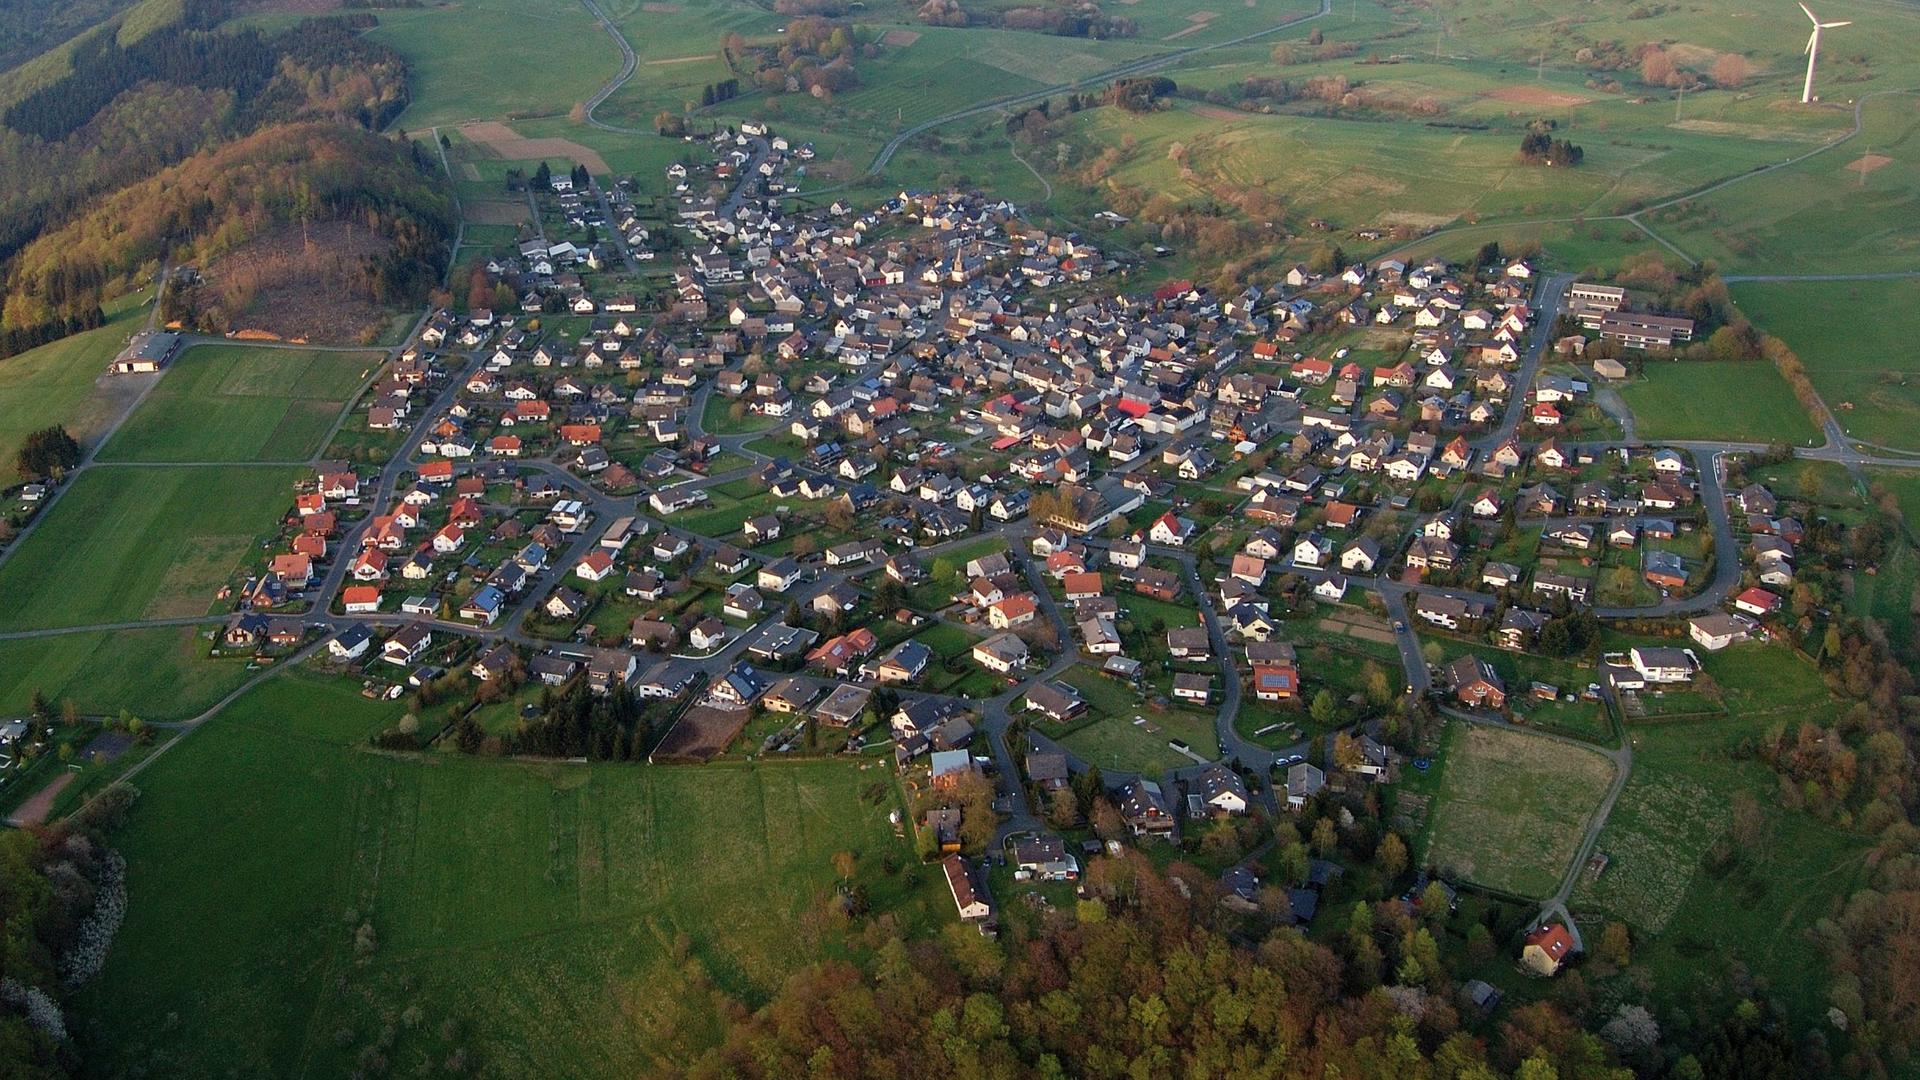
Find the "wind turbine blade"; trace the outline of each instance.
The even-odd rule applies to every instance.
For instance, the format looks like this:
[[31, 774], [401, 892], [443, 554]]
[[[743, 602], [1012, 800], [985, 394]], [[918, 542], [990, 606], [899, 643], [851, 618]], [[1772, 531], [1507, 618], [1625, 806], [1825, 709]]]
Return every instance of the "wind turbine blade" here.
[[1821, 28], [1832, 28], [1852, 25], [1852, 21], [1838, 21], [1819, 24]]
[[1811, 21], [1818, 25], [1818, 19], [1804, 3], [1798, 3], [1798, 5]]
[[1803, 53], [1811, 53], [1816, 45], [1818, 38], [1818, 29], [1810, 36], [1806, 45], [1803, 49]]

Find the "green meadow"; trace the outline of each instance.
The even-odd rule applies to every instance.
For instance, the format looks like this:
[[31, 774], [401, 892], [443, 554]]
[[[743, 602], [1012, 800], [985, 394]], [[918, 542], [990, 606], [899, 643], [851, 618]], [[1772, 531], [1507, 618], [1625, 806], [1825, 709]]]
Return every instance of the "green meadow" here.
[[[1920, 212], [1920, 116], [1910, 95], [1898, 94], [1862, 102], [1863, 131], [1845, 144], [1760, 177], [1713, 192], [1650, 216], [1652, 226], [1695, 257], [1714, 260], [1725, 273], [1788, 274], [1896, 271], [1912, 269], [1920, 243], [1910, 224]], [[1920, 25], [1909, 18], [1903, 28], [1910, 39]]]
[[95, 386], [146, 309], [131, 297], [105, 326], [36, 348], [0, 361], [0, 477], [11, 483], [15, 456], [29, 432], [60, 423], [84, 442], [90, 441], [113, 418], [113, 400]]
[[1747, 282], [1731, 287], [1736, 304], [1754, 322], [1785, 341], [1799, 357], [1816, 389], [1848, 435], [1865, 442], [1905, 450], [1920, 450], [1920, 358], [1913, 346], [1920, 333], [1920, 280], [1832, 282]]
[[99, 461], [180, 462], [298, 461], [321, 451], [324, 438], [381, 358], [380, 354], [234, 345], [200, 345], [185, 351], [163, 375], [160, 383], [101, 451]]
[[70, 700], [85, 715], [115, 715], [126, 709], [147, 720], [174, 721], [190, 718], [216, 703], [252, 674], [241, 659], [209, 659], [209, 643], [202, 635], [206, 627], [168, 626], [111, 631], [85, 631], [41, 637], [0, 640], [0, 715], [25, 714], [36, 690], [57, 705]]
[[93, 1025], [80, 1039], [86, 1059], [99, 1072], [342, 1076], [378, 1053], [396, 1075], [437, 1068], [459, 1052], [479, 1075], [633, 1076], [657, 1073], [667, 1056], [696, 1052], [712, 1035], [710, 988], [757, 1002], [797, 965], [846, 946], [826, 910], [842, 851], [878, 907], [913, 927], [951, 915], [947, 899], [887, 822], [897, 796], [886, 771], [841, 762], [688, 768], [516, 763], [459, 757], [418, 758], [369, 752], [363, 737], [395, 720], [402, 706], [361, 699], [356, 684], [298, 672], [262, 684], [140, 776], [141, 802], [116, 842], [129, 859], [132, 905], [105, 972], [84, 995], [90, 1016], [150, 1018], [151, 1022]]
[[1648, 360], [1639, 376], [1618, 391], [1636, 418], [1636, 432], [1642, 439], [1714, 439], [1734, 441], [1781, 442], [1804, 446], [1819, 440], [1818, 432], [1782, 375], [1767, 362]]
[[[1610, 859], [1599, 879], [1583, 878], [1572, 898], [1576, 915], [1625, 920], [1634, 934], [1637, 963], [1652, 973], [1655, 1000], [1677, 1005], [1702, 992], [1737, 993], [1743, 970], [1787, 1001], [1804, 1020], [1824, 1009], [1820, 959], [1808, 928], [1855, 888], [1863, 869], [1864, 845], [1858, 836], [1779, 805], [1774, 773], [1739, 749], [1743, 741], [1813, 710], [1835, 708], [1814, 670], [1781, 646], [1753, 644], [1708, 657], [1708, 669], [1722, 685], [1744, 688], [1727, 696], [1728, 716], [1699, 722], [1634, 726], [1634, 770], [1596, 848]], [[1748, 797], [1758, 810], [1759, 835], [1732, 842], [1733, 804]], [[1731, 859], [1708, 856], [1722, 842], [1731, 844]]]
[[464, 0], [460, 4], [383, 9], [371, 37], [401, 52], [409, 63], [412, 99], [395, 126], [413, 132], [472, 120], [563, 115], [619, 72], [621, 59], [618, 47], [580, 3], [519, 4], [501, 0]]
[[257, 557], [261, 541], [271, 534], [291, 502], [291, 485], [299, 470], [281, 467], [95, 467], [82, 473], [0, 570], [0, 630], [21, 630], [207, 615], [216, 606], [216, 593]]

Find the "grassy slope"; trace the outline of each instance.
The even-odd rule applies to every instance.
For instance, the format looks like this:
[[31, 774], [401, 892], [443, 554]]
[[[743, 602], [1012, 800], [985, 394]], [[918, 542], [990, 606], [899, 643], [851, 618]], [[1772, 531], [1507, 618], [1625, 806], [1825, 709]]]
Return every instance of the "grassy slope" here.
[[105, 327], [57, 341], [0, 361], [0, 475], [11, 481], [14, 457], [28, 432], [61, 423], [82, 440], [109, 421], [110, 405], [93, 387], [146, 310], [138, 303], [124, 302]]
[[302, 460], [322, 450], [320, 442], [379, 358], [377, 354], [221, 345], [191, 348], [178, 359], [153, 392], [102, 451], [100, 461], [219, 461]]
[[457, 6], [383, 10], [371, 37], [400, 51], [410, 63], [412, 102], [395, 124], [409, 132], [468, 120], [564, 114], [620, 71], [620, 53], [582, 5], [560, 4], [535, 9], [503, 0], [470, 0]]
[[[1908, 225], [1920, 207], [1920, 117], [1908, 96], [1869, 100], [1863, 110], [1864, 132], [1840, 149], [1819, 155], [1755, 181], [1731, 187], [1657, 215], [1655, 226], [1694, 256], [1716, 260], [1725, 272], [1773, 274], [1910, 270], [1920, 246]], [[1892, 163], [1863, 175], [1845, 167], [1867, 152], [1890, 157]], [[1910, 39], [1916, 26], [1910, 19], [1903, 28]]]
[[[159, 1071], [237, 1070], [284, 1076], [340, 1074], [407, 1003], [425, 1011], [418, 1028], [403, 1025], [389, 1058], [401, 1072], [465, 1046], [486, 1075], [632, 1076], [651, 1072], [654, 1054], [699, 1037], [698, 1028], [668, 1032], [661, 1021], [678, 1006], [675, 935], [727, 991], [764, 995], [792, 967], [825, 947], [806, 914], [833, 879], [832, 854], [851, 850], [878, 904], [897, 908], [910, 927], [945, 915], [928, 873], [912, 889], [880, 869], [882, 856], [907, 854], [886, 823], [892, 788], [885, 775], [838, 763], [694, 769], [544, 766], [455, 758], [421, 761], [370, 754], [350, 744], [394, 718], [399, 707], [362, 700], [350, 684], [300, 674], [265, 684], [141, 777], [144, 797], [120, 843], [130, 860], [133, 904], [109, 965], [84, 1005], [93, 1016], [177, 1014], [177, 1023], [99, 1027], [88, 1037], [87, 1060], [108, 1073], [143, 1064]], [[353, 929], [369, 920], [379, 943], [363, 964], [353, 960]], [[876, 784], [885, 797], [877, 805], [861, 795]]]
[[[1626, 920], [1640, 943], [1636, 958], [1653, 973], [1655, 1000], [1677, 1004], [1703, 989], [1725, 989], [1733, 983], [1732, 964], [1743, 964], [1791, 1003], [1804, 1020], [1824, 1007], [1820, 986], [1823, 967], [1805, 930], [1854, 887], [1861, 868], [1859, 839], [1776, 803], [1774, 775], [1763, 764], [1733, 758], [1735, 744], [1774, 725], [1833, 706], [1816, 674], [1780, 646], [1743, 645], [1708, 658], [1709, 669], [1722, 684], [1742, 688], [1728, 694], [1729, 717], [1705, 722], [1635, 727], [1635, 770], [1598, 845], [1612, 860], [1601, 879], [1581, 882], [1573, 898], [1576, 911]], [[1707, 850], [1730, 830], [1730, 802], [1738, 791], [1754, 795], [1765, 813], [1765, 842], [1744, 847], [1734, 867], [1716, 874], [1701, 865]]]
[[0, 593], [9, 599], [0, 609], [0, 629], [31, 629], [205, 614], [214, 601], [214, 593], [255, 549], [286, 507], [295, 469], [259, 467], [184, 468], [95, 468], [85, 471], [0, 572]]
[[1816, 430], [1783, 377], [1769, 363], [1648, 361], [1641, 378], [1621, 388], [1620, 393], [1636, 418], [1636, 433], [1643, 439], [1717, 439], [1788, 443], [1805, 446], [1818, 438]]
[[1920, 334], [1920, 281], [1748, 283], [1733, 286], [1734, 301], [1752, 320], [1788, 343], [1800, 358], [1816, 387], [1850, 436], [1870, 442], [1905, 449], [1920, 449], [1920, 356], [1913, 351], [1913, 343]]

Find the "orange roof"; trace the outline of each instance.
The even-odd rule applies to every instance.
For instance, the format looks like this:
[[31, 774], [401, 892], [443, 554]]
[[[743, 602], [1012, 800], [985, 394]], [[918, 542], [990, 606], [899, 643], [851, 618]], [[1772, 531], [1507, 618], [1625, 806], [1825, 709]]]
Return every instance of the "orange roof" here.
[[347, 605], [356, 605], [366, 603], [377, 603], [380, 595], [380, 590], [373, 586], [355, 586], [346, 588], [343, 592], [343, 602]]
[[1103, 581], [1100, 573], [1091, 571], [1065, 574], [1063, 581], [1064, 590], [1070, 595], [1081, 593], [1092, 593], [1097, 594], [1103, 591]]
[[1032, 614], [1037, 610], [1037, 605], [1032, 597], [1024, 593], [1007, 597], [993, 605], [1003, 617], [1012, 618], [1017, 618]]
[[1561, 960], [1572, 951], [1574, 943], [1571, 933], [1562, 923], [1551, 923], [1540, 927], [1529, 933], [1525, 939], [1525, 945], [1541, 948], [1552, 959], [1557, 962]]

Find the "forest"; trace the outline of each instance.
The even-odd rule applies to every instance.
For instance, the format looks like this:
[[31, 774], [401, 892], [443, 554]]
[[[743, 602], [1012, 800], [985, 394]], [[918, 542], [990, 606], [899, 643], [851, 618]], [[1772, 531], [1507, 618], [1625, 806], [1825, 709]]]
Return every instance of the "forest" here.
[[[1213, 877], [1178, 861], [1159, 872], [1143, 854], [1131, 851], [1089, 865], [1084, 898], [1040, 914], [1037, 926], [1016, 920], [999, 941], [955, 924], [934, 939], [902, 941], [880, 916], [854, 937], [872, 946], [858, 959], [825, 962], [795, 975], [769, 1003], [752, 1013], [695, 971], [680, 997], [686, 1018], [715, 1013], [728, 1019], [723, 1045], [699, 1058], [686, 1075], [704, 1080], [726, 1077], [1291, 1077], [1615, 1080], [1641, 1075], [1765, 1078], [1823, 1074], [1832, 1065], [1817, 1047], [1795, 1046], [1766, 1011], [1742, 1006], [1713, 1025], [1688, 1052], [1660, 1046], [1658, 1026], [1642, 1010], [1620, 1009], [1595, 1031], [1583, 1027], [1582, 1015], [1595, 1009], [1576, 995], [1517, 1006], [1488, 1021], [1478, 1017], [1436, 958], [1429, 929], [1396, 899], [1339, 912], [1338, 948], [1223, 906]], [[1381, 954], [1402, 957], [1388, 985], [1356, 960]]]
[[10, 1077], [56, 1078], [72, 1074], [77, 1063], [67, 1036], [67, 995], [98, 975], [127, 906], [126, 860], [106, 845], [107, 834], [118, 825], [139, 793], [125, 784], [116, 785], [58, 824], [29, 830], [7, 830], [0, 838], [0, 924], [0, 1005], [0, 1073]]
[[[405, 64], [397, 54], [360, 36], [376, 17], [370, 14], [307, 20], [274, 35], [251, 29], [231, 33], [211, 29], [230, 13], [220, 0], [191, 0], [175, 18], [124, 46], [109, 24], [71, 44], [71, 71], [0, 104], [0, 169], [9, 179], [0, 189], [0, 280], [6, 281], [0, 313], [0, 356], [98, 324], [97, 304], [120, 270], [96, 255], [50, 267], [45, 257], [24, 254], [35, 240], [99, 209], [99, 199], [193, 156], [277, 122], [316, 121], [374, 130], [386, 124], [408, 102]], [[392, 277], [391, 267], [374, 276]]]
[[104, 198], [76, 219], [36, 240], [16, 257], [8, 279], [6, 322], [27, 326], [80, 304], [95, 305], [103, 290], [128, 282], [137, 271], [165, 255], [178, 262], [208, 261], [273, 225], [349, 221], [388, 242], [386, 254], [368, 257], [344, 286], [380, 304], [420, 300], [438, 279], [454, 229], [453, 210], [434, 173], [438, 166], [411, 145], [349, 127], [307, 123], [274, 126], [200, 155]]
[[0, 71], [4, 71], [33, 57], [127, 7], [129, 0], [17, 0], [12, 3], [0, 4]]

